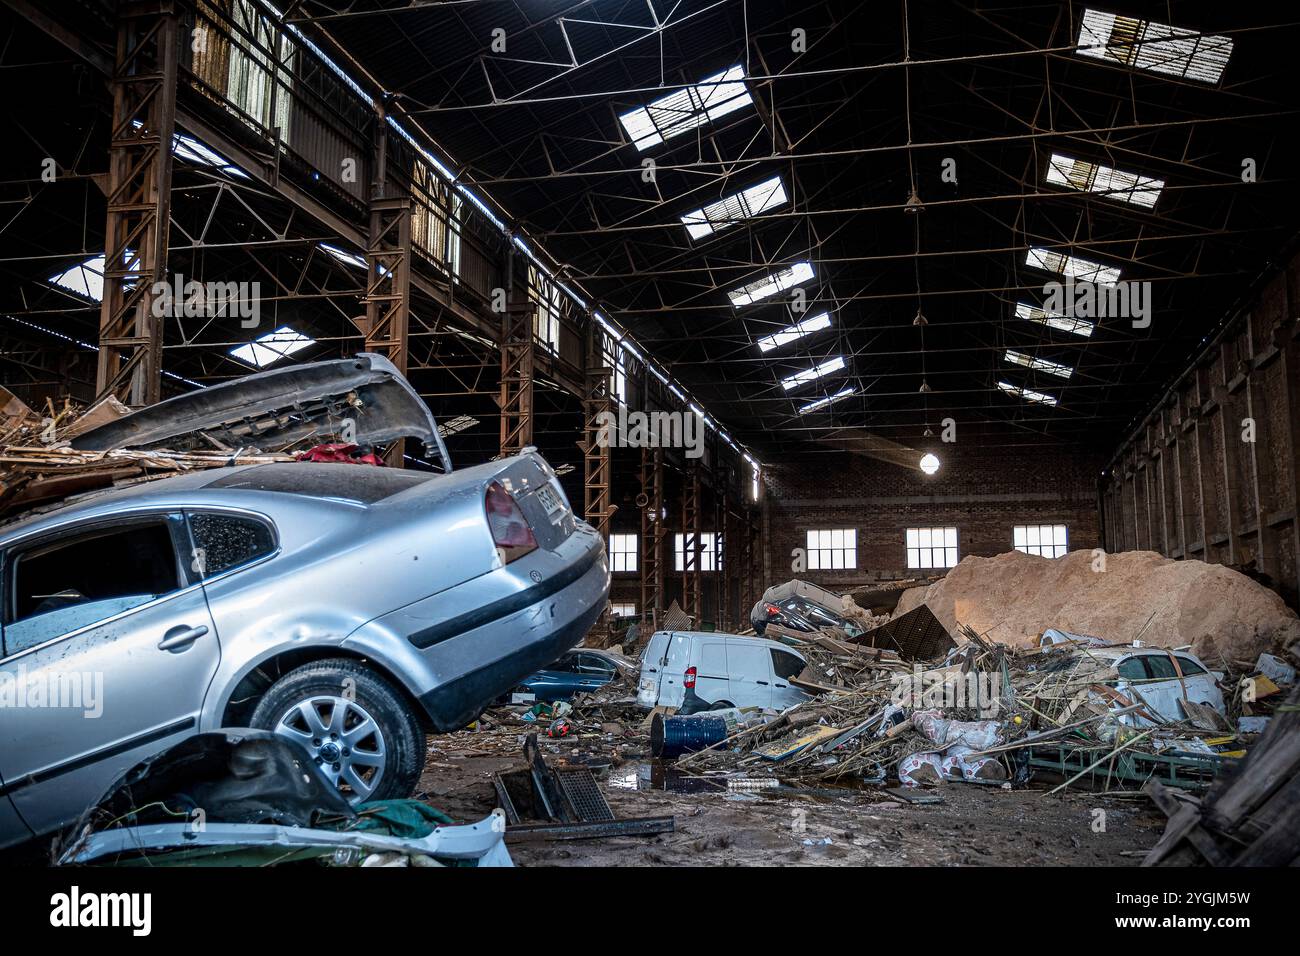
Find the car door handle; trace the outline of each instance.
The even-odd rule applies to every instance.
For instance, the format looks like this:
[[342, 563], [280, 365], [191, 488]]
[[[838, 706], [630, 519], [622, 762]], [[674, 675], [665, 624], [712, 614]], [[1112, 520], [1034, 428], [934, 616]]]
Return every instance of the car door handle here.
[[779, 683], [774, 686], [779, 689], [786, 689], [788, 685], [780, 684]]
[[759, 680], [761, 681], [756, 681], [756, 684], [764, 686], [768, 686], [768, 682], [767, 681], [763, 681]]
[[187, 646], [208, 633], [208, 627], [204, 625], [192, 627], [182, 625], [168, 630], [164, 635], [163, 640], [156, 646], [161, 650], [172, 650]]

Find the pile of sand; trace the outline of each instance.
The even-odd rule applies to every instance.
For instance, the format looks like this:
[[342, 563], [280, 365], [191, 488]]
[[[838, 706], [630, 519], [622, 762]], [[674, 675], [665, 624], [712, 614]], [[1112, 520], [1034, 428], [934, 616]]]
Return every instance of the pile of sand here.
[[1091, 551], [1077, 551], [1055, 560], [1013, 551], [993, 557], [968, 556], [934, 585], [905, 591], [895, 617], [925, 602], [955, 637], [957, 624], [965, 624], [999, 642], [1015, 646], [1033, 646], [1048, 627], [1100, 637], [1111, 643], [1126, 643], [1138, 638], [1150, 645], [1168, 647], [1191, 645], [1194, 654], [1216, 667], [1230, 662], [1253, 663], [1261, 652], [1277, 652], [1300, 640], [1300, 620], [1275, 592], [1226, 567], [1193, 560], [1176, 561], [1146, 550], [1105, 555], [1104, 571], [1094, 569], [1095, 559]]

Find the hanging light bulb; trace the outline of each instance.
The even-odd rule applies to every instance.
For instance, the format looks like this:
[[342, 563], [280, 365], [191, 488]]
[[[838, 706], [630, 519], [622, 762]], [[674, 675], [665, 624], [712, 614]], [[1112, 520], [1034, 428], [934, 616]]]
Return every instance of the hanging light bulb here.
[[928, 424], [923, 434], [923, 438], [933, 438], [933, 433]]
[[936, 473], [940, 466], [940, 460], [932, 453], [927, 453], [921, 457], [919, 464], [920, 469], [927, 475], [932, 475]]
[[923, 314], [921, 309], [918, 307], [917, 311], [912, 324], [915, 326], [924, 326], [928, 325], [928, 321]]
[[915, 186], [913, 186], [907, 199], [904, 206], [904, 212], [908, 214], [915, 214], [924, 210], [924, 204], [919, 196]]
[[931, 389], [926, 380], [924, 378], [919, 388], [919, 392], [924, 393], [930, 393]]

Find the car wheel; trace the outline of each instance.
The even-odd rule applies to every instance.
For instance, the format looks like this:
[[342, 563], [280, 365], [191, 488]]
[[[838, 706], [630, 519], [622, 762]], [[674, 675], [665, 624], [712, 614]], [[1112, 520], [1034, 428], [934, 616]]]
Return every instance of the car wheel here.
[[728, 701], [723, 700], [714, 703], [707, 709], [711, 711], [715, 711], [729, 709], [733, 708], [735, 705]]
[[410, 797], [424, 767], [426, 750], [424, 733], [415, 715], [391, 684], [366, 666], [350, 659], [329, 659], [297, 667], [274, 683], [259, 701], [250, 722], [253, 727], [268, 730], [301, 744], [311, 759], [350, 802]]

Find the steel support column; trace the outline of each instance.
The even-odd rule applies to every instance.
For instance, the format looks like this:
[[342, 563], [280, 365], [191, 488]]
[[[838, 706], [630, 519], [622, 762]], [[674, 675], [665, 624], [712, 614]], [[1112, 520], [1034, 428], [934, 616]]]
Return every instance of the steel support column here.
[[691, 462], [686, 465], [683, 476], [681, 494], [681, 523], [683, 538], [682, 595], [682, 609], [693, 617], [697, 626], [701, 623], [702, 605], [701, 595], [702, 589], [701, 544], [700, 482], [696, 463]]
[[640, 620], [652, 631], [657, 630], [664, 611], [664, 540], [666, 531], [663, 519], [663, 450], [642, 447], [641, 455], [640, 484], [641, 489], [637, 502], [641, 510], [641, 595]]
[[178, 22], [173, 5], [165, 1], [151, 4], [118, 3], [116, 59], [111, 81], [112, 99], [103, 292], [100, 318], [97, 391], [136, 406], [152, 404], [161, 400], [163, 317], [155, 314], [153, 284], [166, 281], [172, 162], [171, 145], [176, 115]]
[[724, 480], [720, 469], [715, 469], [713, 475], [714, 526], [716, 535], [715, 616], [719, 629], [728, 629], [730, 625], [730, 604], [728, 595], [731, 558], [729, 554], [731, 539], [727, 532], [727, 503]]
[[584, 431], [584, 517], [600, 534], [603, 540], [608, 540], [611, 519], [617, 508], [611, 501], [612, 444], [615, 436], [608, 434], [610, 426], [606, 424], [613, 405], [610, 384], [611, 369], [605, 365], [601, 328], [593, 321], [589, 321], [586, 337], [585, 386], [583, 401]]
[[[387, 134], [381, 113], [375, 124], [374, 145], [371, 158], [372, 179], [370, 187], [366, 290], [363, 299], [365, 314], [363, 330], [365, 351], [383, 354], [405, 375], [409, 364], [410, 279], [411, 261], [411, 201], [409, 196], [389, 195], [391, 190], [387, 178]], [[387, 451], [386, 460], [389, 465], [401, 467], [404, 460], [404, 440], [399, 440]]]
[[533, 399], [535, 352], [535, 342], [533, 326], [533, 308], [526, 298], [523, 302], [517, 300], [514, 266], [517, 255], [511, 247], [506, 272], [507, 305], [502, 317], [501, 347], [500, 418], [500, 453], [503, 457], [515, 454], [533, 443]]

